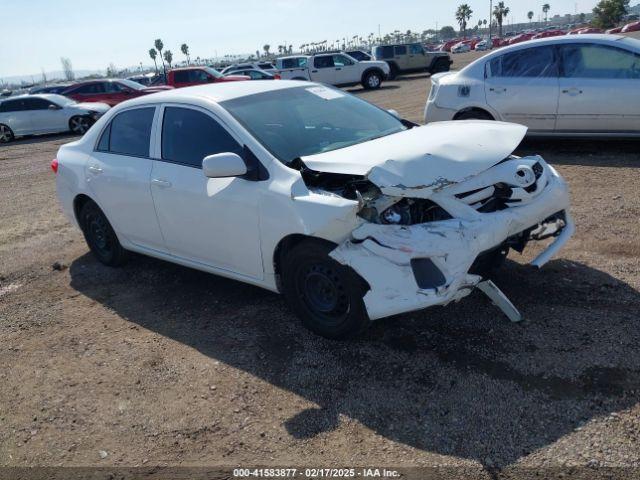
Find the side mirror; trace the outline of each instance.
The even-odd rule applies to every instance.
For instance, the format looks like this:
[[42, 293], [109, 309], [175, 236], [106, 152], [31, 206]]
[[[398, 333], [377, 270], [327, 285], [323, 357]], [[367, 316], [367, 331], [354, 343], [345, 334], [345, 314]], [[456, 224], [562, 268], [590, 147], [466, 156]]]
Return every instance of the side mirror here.
[[238, 154], [228, 152], [230, 153], [221, 153], [208, 156], [203, 159], [203, 172], [205, 177], [212, 178], [237, 177], [247, 174], [247, 168], [244, 161]]
[[402, 120], [401, 116], [400, 115], [397, 111], [393, 109], [390, 109], [386, 111], [395, 117], [400, 120]]
[[49, 110], [58, 110], [62, 108], [58, 106], [53, 104], [50, 104], [48, 107]]

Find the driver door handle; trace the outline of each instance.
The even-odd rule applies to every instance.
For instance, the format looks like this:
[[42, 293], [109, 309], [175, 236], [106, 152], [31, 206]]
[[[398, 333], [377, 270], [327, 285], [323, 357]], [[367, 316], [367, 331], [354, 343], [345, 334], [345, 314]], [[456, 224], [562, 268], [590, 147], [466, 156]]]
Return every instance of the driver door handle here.
[[502, 87], [492, 87], [491, 86], [490, 91], [497, 93], [502, 93], [506, 92], [507, 89]]
[[88, 168], [89, 171], [94, 174], [99, 174], [103, 173], [103, 169], [95, 165], [90, 165]]
[[168, 188], [172, 186], [171, 182], [162, 179], [154, 178], [151, 181], [152, 184], [163, 188]]
[[579, 89], [574, 87], [575, 88], [564, 89], [563, 88], [562, 93], [572, 95], [578, 95], [583, 93], [583, 91]]

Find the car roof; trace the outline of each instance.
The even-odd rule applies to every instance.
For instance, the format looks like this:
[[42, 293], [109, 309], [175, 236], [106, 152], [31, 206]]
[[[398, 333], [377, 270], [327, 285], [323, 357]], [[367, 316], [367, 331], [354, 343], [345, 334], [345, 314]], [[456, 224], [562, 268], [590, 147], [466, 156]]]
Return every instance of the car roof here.
[[233, 99], [260, 93], [306, 86], [309, 87], [322, 86], [316, 83], [304, 81], [284, 80], [276, 82], [266, 82], [248, 81], [226, 82], [215, 83], [162, 91], [154, 94], [135, 98], [121, 104], [130, 106], [137, 105], [153, 104], [165, 102], [183, 102], [187, 103], [192, 100], [199, 99], [214, 103], [218, 103]]

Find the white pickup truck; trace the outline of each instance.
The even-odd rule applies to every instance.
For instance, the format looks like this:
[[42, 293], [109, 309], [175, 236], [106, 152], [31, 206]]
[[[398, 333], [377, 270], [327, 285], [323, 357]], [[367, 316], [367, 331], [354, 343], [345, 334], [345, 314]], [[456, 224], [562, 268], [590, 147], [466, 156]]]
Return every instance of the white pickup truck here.
[[385, 61], [358, 61], [344, 53], [328, 53], [309, 56], [293, 56], [278, 58], [276, 62], [276, 67], [282, 79], [295, 80], [305, 80], [339, 86], [345, 86], [361, 84], [366, 89], [378, 89], [390, 73], [390, 66]]

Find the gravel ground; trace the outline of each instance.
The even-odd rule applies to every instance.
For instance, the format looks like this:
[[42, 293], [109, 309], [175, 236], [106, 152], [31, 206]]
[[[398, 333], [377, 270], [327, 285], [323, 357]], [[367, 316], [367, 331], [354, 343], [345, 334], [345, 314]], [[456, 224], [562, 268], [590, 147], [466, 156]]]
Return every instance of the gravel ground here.
[[[469, 467], [489, 477], [526, 468], [613, 467], [637, 466], [640, 461], [640, 332], [640, 245], [639, 142], [622, 141], [525, 140], [518, 154], [540, 153], [570, 181], [577, 234], [559, 256], [539, 272], [526, 265], [537, 249], [511, 257], [495, 281], [526, 316], [522, 324], [511, 324], [478, 292], [457, 304], [394, 317], [377, 322], [360, 340], [334, 343], [314, 336], [301, 327], [278, 295], [247, 285], [137, 255], [121, 270], [104, 268], [90, 256], [80, 234], [69, 226], [58, 209], [49, 164], [58, 147], [72, 137], [28, 138], [0, 148], [0, 366], [0, 466], [271, 465], [424, 467], [428, 466]], [[381, 91], [355, 93], [419, 122], [429, 86], [428, 76], [414, 75], [387, 83]], [[456, 67], [471, 60], [475, 54], [456, 55]]]

